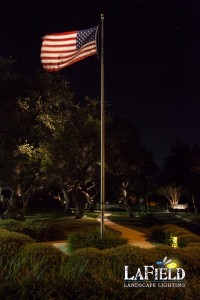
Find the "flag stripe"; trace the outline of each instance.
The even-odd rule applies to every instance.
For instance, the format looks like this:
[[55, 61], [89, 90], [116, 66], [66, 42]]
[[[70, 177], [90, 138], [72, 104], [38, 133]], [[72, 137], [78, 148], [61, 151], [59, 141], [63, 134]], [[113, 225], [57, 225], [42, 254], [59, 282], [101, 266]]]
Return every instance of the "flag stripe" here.
[[[48, 58], [52, 57], [53, 58], [58, 57], [56, 58], [61, 57], [61, 53], [63, 58], [63, 56], [67, 56], [74, 55], [77, 51], [77, 54], [79, 53], [80, 49], [78, 51], [76, 49], [68, 50], [67, 52], [67, 50], [63, 52], [62, 50], [60, 51], [53, 49], [53, 50], [46, 51], [42, 51], [41, 54], [41, 58], [44, 59], [44, 57], [50, 57]], [[96, 46], [93, 41], [92, 43], [88, 43], [87, 45], [83, 46], [81, 50], [84, 51], [86, 47], [88, 49], [93, 49], [95, 48], [96, 50]]]
[[97, 53], [95, 37], [97, 27], [88, 29], [74, 32], [68, 32], [55, 34], [47, 35], [43, 38], [41, 49], [41, 62], [45, 70], [50, 71], [57, 71], [70, 65], [89, 56], [93, 55]]
[[78, 55], [77, 53], [72, 56], [66, 57], [60, 57], [60, 59], [58, 63], [57, 60], [57, 58], [50, 59], [48, 58], [43, 59], [43, 64], [46, 65], [54, 65], [57, 61], [57, 65], [65, 63], [67, 63], [67, 62], [72, 60], [80, 56], [90, 53], [93, 53], [97, 50], [95, 49], [89, 49], [91, 50], [85, 49], [87, 50], [80, 52]]
[[96, 47], [93, 49], [89, 49], [91, 50], [86, 49], [85, 51], [80, 51], [78, 55], [77, 53], [72, 56], [71, 56], [67, 59], [62, 59], [62, 57], [58, 60], [57, 58], [56, 61], [53, 61], [48, 59], [44, 59], [43, 61], [43, 65], [46, 70], [60, 70], [60, 69], [65, 67], [77, 61], [82, 59], [86, 56], [90, 56], [96, 53]]

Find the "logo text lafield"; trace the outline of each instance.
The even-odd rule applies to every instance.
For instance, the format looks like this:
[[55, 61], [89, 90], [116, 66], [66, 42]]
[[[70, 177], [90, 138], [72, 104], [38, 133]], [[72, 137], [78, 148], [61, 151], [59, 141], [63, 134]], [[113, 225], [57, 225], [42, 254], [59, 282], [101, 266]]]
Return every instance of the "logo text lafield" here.
[[[144, 269], [138, 268], [136, 272], [133, 276], [129, 277], [129, 267], [127, 264], [125, 267], [125, 274], [124, 281], [144, 281], [142, 280], [150, 281], [148, 280], [155, 281], [179, 281], [184, 279], [185, 277], [185, 273], [184, 269], [180, 268], [176, 268], [176, 270], [173, 269], [173, 275], [172, 273], [172, 269], [166, 268], [155, 268], [153, 265], [149, 266], [144, 266]], [[151, 278], [149, 278], [149, 275], [151, 275]]]

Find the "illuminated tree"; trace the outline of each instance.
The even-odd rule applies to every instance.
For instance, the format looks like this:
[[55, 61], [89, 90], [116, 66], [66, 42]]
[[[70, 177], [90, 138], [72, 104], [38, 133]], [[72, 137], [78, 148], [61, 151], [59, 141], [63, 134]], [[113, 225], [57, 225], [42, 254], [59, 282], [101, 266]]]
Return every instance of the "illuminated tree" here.
[[87, 199], [86, 195], [81, 191], [86, 181], [93, 180], [94, 174], [99, 168], [98, 164], [100, 152], [100, 127], [98, 101], [87, 98], [81, 103], [74, 103], [73, 95], [70, 91], [68, 83], [61, 76], [52, 76], [45, 74], [39, 76], [33, 84], [33, 89], [29, 97], [20, 98], [18, 102], [20, 108], [19, 113], [20, 123], [24, 123], [28, 134], [26, 140], [18, 146], [18, 151], [23, 155], [24, 163], [21, 161], [22, 166], [20, 173], [23, 179], [25, 172], [24, 168], [28, 170], [28, 165], [32, 166], [32, 174], [41, 174], [42, 185], [53, 179], [59, 183], [64, 199], [66, 212], [70, 201], [69, 192], [77, 210], [77, 218], [82, 218], [84, 203]]
[[174, 205], [179, 203], [180, 197], [182, 193], [182, 188], [181, 186], [177, 186], [173, 184], [173, 185], [164, 186], [159, 189], [160, 194], [165, 196], [167, 198], [171, 205]]

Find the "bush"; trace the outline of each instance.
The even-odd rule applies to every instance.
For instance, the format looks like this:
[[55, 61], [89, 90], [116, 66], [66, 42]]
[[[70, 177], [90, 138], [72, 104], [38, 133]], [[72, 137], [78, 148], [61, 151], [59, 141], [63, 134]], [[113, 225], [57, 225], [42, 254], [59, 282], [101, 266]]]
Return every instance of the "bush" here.
[[96, 248], [81, 248], [83, 249], [79, 249], [71, 254], [68, 259], [67, 266], [68, 268], [72, 268], [76, 270], [77, 274], [83, 273], [89, 275], [95, 271], [96, 270], [97, 271], [104, 263], [104, 253], [100, 250]]
[[16, 256], [22, 249], [26, 245], [34, 242], [34, 240], [30, 238], [30, 237], [23, 234], [12, 232], [5, 229], [1, 229], [0, 232], [0, 252], [1, 262], [4, 263], [10, 259]]
[[187, 243], [187, 247], [190, 247], [200, 249], [200, 242], [193, 242], [195, 243], [191, 242], [188, 244]]
[[50, 223], [33, 221], [31, 220], [26, 220], [23, 225], [23, 231], [26, 235], [27, 234], [33, 238], [38, 242], [42, 242], [49, 241], [65, 239], [66, 237], [64, 227], [60, 224]]
[[[200, 249], [197, 251], [193, 248], [188, 247], [175, 249], [165, 245], [153, 248], [147, 249], [136, 247], [129, 245], [122, 245], [115, 248], [107, 249], [102, 251], [95, 248], [88, 248], [80, 249], [63, 259], [64, 254], [49, 246], [36, 244], [27, 245], [15, 259], [15, 264], [10, 264], [2, 270], [4, 280], [0, 281], [1, 299], [22, 299], [20, 300], [33, 299], [37, 300], [44, 299], [86, 299], [90, 300], [101, 299], [119, 300], [130, 299], [195, 299], [199, 293], [199, 284], [200, 262], [199, 257], [200, 253]], [[186, 272], [186, 285], [185, 289], [168, 287], [162, 288], [123, 288], [124, 272], [124, 266], [129, 264], [129, 276], [135, 273], [138, 267], [142, 267], [145, 265], [155, 265], [156, 261], [161, 260], [166, 256], [170, 259], [176, 259], [180, 260], [180, 265]], [[52, 266], [50, 260], [53, 256], [53, 261]]]
[[157, 226], [153, 226], [151, 229], [151, 232], [152, 236], [162, 242], [162, 243], [170, 245], [172, 236], [177, 236], [178, 238], [178, 246], [180, 247], [184, 247], [188, 245], [189, 243], [194, 242], [200, 243], [200, 237], [197, 235], [193, 234], [189, 231], [178, 226], [170, 224], [166, 224], [166, 225]]
[[101, 250], [115, 247], [128, 243], [126, 239], [121, 237], [120, 235], [115, 232], [110, 230], [106, 230], [104, 233], [102, 238], [101, 239], [100, 231], [97, 229], [90, 232], [84, 232], [71, 234], [68, 239], [69, 244], [68, 249], [72, 252], [77, 250], [78, 249], [91, 247], [92, 248], [97, 248]]
[[199, 260], [200, 252], [200, 248], [196, 246], [194, 247], [190, 247], [180, 248], [176, 249], [177, 254], [175, 255], [177, 256], [179, 260], [181, 265], [184, 269], [189, 275], [191, 274], [195, 275], [200, 274], [200, 258]]
[[178, 239], [178, 246], [180, 247], [184, 247], [188, 245], [188, 244], [192, 242], [193, 243], [195, 242], [200, 243], [200, 237], [194, 234], [188, 233], [186, 234], [180, 235]]
[[165, 234], [165, 230], [166, 230], [174, 226], [175, 225], [170, 224], [167, 224], [163, 225], [155, 225], [151, 227], [150, 232], [152, 236], [153, 237], [158, 240], [162, 242], [167, 244], [170, 237]]
[[0, 221], [0, 228], [2, 228], [6, 229], [10, 231], [21, 233], [28, 235], [34, 239], [38, 242], [50, 241], [57, 240], [65, 239], [66, 238], [65, 231], [64, 227], [60, 224], [50, 223], [40, 222], [29, 220], [23, 221], [19, 221], [11, 219], [7, 219], [9, 220], [4, 220]]
[[7, 230], [16, 232], [21, 233], [23, 232], [23, 226], [21, 221], [19, 221], [12, 219], [4, 219], [6, 220], [1, 220], [0, 223], [0, 229], [7, 229]]
[[56, 270], [60, 268], [62, 262], [66, 260], [67, 260], [67, 255], [66, 255], [58, 249], [50, 245], [48, 245], [33, 243], [35, 244], [30, 244], [25, 246], [19, 254], [17, 258], [21, 263], [22, 267], [29, 268], [30, 272], [34, 267], [39, 266], [40, 269], [47, 270], [47, 271], [52, 269]]

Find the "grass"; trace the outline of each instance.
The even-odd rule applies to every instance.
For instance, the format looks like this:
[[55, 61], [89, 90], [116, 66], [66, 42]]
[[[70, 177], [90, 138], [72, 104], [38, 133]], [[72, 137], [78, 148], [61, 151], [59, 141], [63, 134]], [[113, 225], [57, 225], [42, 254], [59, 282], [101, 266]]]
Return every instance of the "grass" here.
[[133, 218], [130, 218], [128, 217], [126, 212], [112, 212], [110, 216], [108, 216], [108, 218], [109, 220], [118, 224], [125, 227], [139, 231], [148, 235], [149, 231], [149, 227], [155, 224], [155, 221], [151, 215], [143, 212], [134, 212], [133, 214]]
[[57, 212], [52, 212], [32, 213], [26, 216], [27, 220], [45, 222], [43, 223], [49, 222], [47, 223], [61, 224], [65, 227], [66, 235], [67, 235], [72, 232], [77, 232], [85, 230], [89, 230], [91, 228], [96, 227], [100, 223], [96, 220], [96, 216], [100, 215], [99, 214], [99, 213], [94, 214], [90, 213], [88, 213], [81, 219], [75, 219], [75, 214], [72, 214], [72, 216], [66, 216], [63, 211], [55, 211]]
[[200, 224], [200, 215], [196, 215], [193, 213], [180, 212], [177, 214], [179, 217], [180, 218], [184, 218], [190, 221], [195, 222], [199, 224]]

